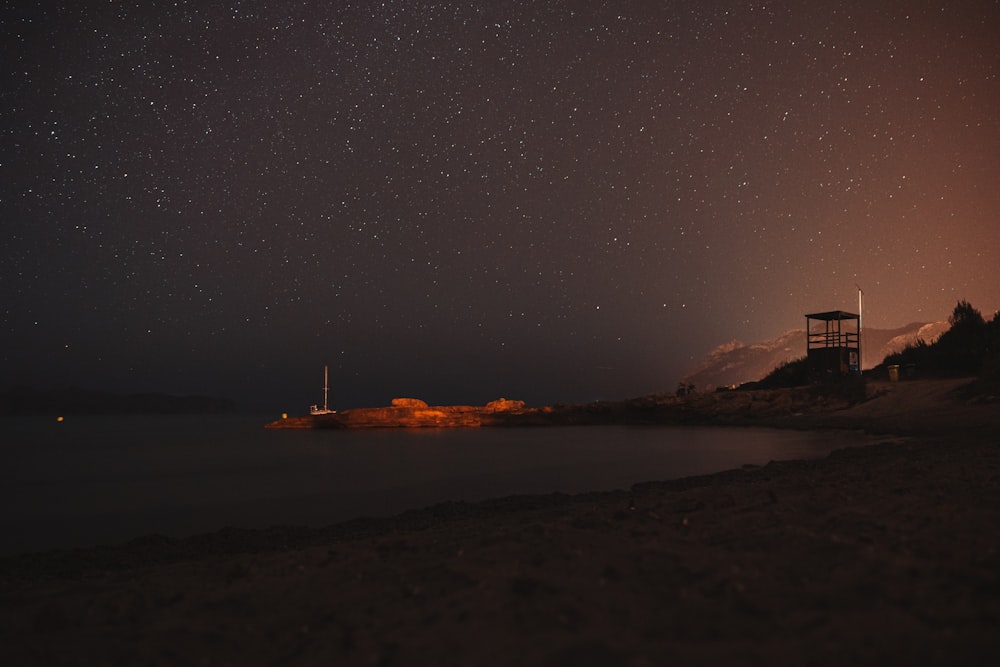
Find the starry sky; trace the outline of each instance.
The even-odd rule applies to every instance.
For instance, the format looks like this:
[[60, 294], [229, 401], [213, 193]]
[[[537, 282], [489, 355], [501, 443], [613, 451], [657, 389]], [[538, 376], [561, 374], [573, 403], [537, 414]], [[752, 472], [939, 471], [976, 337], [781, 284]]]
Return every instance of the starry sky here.
[[330, 364], [333, 408], [385, 404], [394, 396], [415, 396], [433, 403], [480, 403], [502, 396], [537, 404], [620, 398], [673, 389], [685, 370], [721, 342], [762, 340], [803, 325], [805, 312], [856, 308], [858, 285], [865, 291], [865, 325], [883, 328], [946, 318], [960, 298], [991, 315], [1000, 305], [1000, 48], [999, 2], [860, 2], [514, 1], [22, 1], [2, 2], [3, 95], [0, 152], [1, 281], [0, 358], [2, 384], [223, 395], [247, 405], [296, 413], [322, 398], [322, 365]]

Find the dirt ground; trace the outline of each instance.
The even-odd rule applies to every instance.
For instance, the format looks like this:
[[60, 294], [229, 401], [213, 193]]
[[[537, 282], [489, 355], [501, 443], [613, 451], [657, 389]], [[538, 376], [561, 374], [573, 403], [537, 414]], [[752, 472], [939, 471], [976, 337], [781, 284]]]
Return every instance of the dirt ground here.
[[1000, 404], [989, 397], [966, 403], [952, 397], [957, 381], [872, 386], [872, 401], [799, 414], [782, 408], [782, 419], [886, 433], [877, 445], [839, 450], [823, 460], [773, 463], [700, 477], [642, 484], [621, 492], [507, 498], [473, 504], [449, 503], [383, 520], [361, 521], [323, 529], [230, 531], [179, 541], [140, 540], [115, 549], [49, 553], [0, 561], [0, 644], [5, 665], [265, 665], [304, 664], [388, 665], [933, 664], [981, 664], [1000, 650], [1000, 445]]

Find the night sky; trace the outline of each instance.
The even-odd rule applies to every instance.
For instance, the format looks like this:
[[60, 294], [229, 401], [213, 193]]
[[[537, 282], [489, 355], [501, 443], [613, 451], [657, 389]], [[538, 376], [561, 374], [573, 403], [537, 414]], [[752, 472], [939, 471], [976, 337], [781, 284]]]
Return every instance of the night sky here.
[[803, 325], [805, 312], [857, 308], [857, 285], [865, 291], [865, 324], [878, 328], [946, 318], [960, 298], [990, 315], [1000, 306], [1000, 2], [513, 2], [243, 2], [52, 1], [3, 3], [0, 211], [3, 227], [0, 261], [0, 384], [222, 395], [268, 410], [300, 413], [322, 397], [322, 366], [330, 364], [334, 407], [384, 404], [397, 395], [440, 403], [481, 403], [502, 396], [535, 404], [620, 398], [673, 389], [683, 372], [715, 346], [736, 338], [751, 343]]

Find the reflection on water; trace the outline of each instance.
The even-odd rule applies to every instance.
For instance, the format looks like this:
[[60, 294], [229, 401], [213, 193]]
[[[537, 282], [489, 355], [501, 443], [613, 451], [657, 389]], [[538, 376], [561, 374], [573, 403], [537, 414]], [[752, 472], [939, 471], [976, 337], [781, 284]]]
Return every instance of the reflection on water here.
[[474, 500], [514, 494], [611, 490], [644, 481], [682, 477], [775, 460], [821, 457], [833, 449], [865, 441], [859, 434], [697, 427], [595, 427], [461, 430], [279, 431], [262, 429], [267, 417], [70, 417], [61, 422], [46, 418], [3, 419], [5, 443], [0, 450], [0, 554], [116, 542], [151, 533], [181, 536], [232, 526], [258, 528], [274, 525], [323, 525], [360, 516], [386, 515], [447, 500]]

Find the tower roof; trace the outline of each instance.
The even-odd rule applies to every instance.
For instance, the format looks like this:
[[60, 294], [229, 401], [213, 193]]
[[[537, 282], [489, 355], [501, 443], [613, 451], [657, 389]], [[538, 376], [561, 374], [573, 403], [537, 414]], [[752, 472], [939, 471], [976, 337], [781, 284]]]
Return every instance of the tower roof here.
[[859, 315], [844, 311], [837, 310], [811, 314], [806, 314], [807, 319], [811, 319], [827, 321], [836, 320], [846, 320], [859, 319]]

